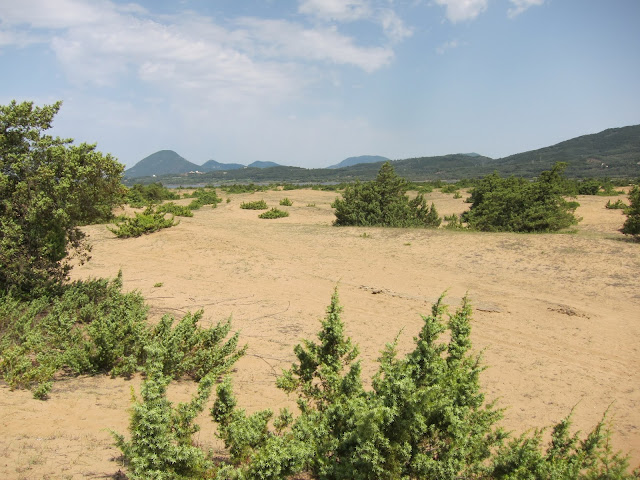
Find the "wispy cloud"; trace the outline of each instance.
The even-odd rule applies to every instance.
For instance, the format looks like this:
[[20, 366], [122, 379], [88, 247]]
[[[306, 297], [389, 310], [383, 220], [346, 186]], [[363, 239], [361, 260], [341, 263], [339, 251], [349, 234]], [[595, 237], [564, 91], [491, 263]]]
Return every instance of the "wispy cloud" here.
[[488, 8], [488, 0], [435, 0], [435, 4], [446, 7], [446, 18], [453, 23], [464, 21], [474, 20], [476, 18]]
[[444, 43], [440, 45], [436, 48], [436, 52], [440, 55], [444, 54], [449, 50], [457, 48], [463, 44], [459, 42], [460, 41], [454, 39], [454, 40], [449, 41]]
[[543, 4], [545, 0], [510, 0], [514, 7], [509, 8], [507, 13], [509, 18], [514, 18], [533, 6], [539, 6]]
[[[387, 45], [359, 46], [355, 38], [341, 33], [332, 25], [307, 26], [298, 22], [247, 17], [215, 23], [213, 19], [187, 13], [170, 16], [152, 15], [136, 4], [121, 6], [108, 1], [68, 0], [24, 0], [20, 2], [0, 2], [0, 45], [23, 45], [36, 42], [48, 44], [68, 77], [74, 84], [112, 87], [125, 80], [133, 78], [173, 92], [182, 90], [218, 101], [236, 101], [246, 98], [276, 99], [293, 95], [317, 77], [313, 64], [350, 65], [367, 72], [373, 72], [389, 64], [394, 56], [393, 49]], [[361, 18], [378, 19], [386, 38], [402, 39], [411, 32], [389, 8], [373, 11], [366, 0], [306, 0], [300, 4], [300, 11], [316, 16], [351, 21]]]

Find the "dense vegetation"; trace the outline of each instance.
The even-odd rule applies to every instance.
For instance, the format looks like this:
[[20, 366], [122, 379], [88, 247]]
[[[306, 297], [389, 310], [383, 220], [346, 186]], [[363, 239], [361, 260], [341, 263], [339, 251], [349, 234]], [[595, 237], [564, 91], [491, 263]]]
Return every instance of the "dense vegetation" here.
[[268, 209], [268, 205], [266, 203], [262, 198], [261, 200], [248, 202], [242, 202], [240, 206], [241, 209], [260, 210], [264, 210]]
[[487, 479], [558, 479], [629, 479], [639, 476], [627, 472], [627, 458], [611, 451], [604, 420], [583, 438], [570, 432], [570, 416], [553, 427], [548, 445], [542, 439], [542, 431], [514, 438], [496, 425], [503, 413], [492, 404], [487, 404], [479, 386], [479, 376], [483, 368], [478, 357], [471, 354], [471, 306], [466, 298], [460, 308], [445, 321], [446, 307], [441, 298], [432, 308], [431, 315], [423, 317], [423, 326], [410, 353], [398, 359], [395, 342], [387, 345], [381, 355], [378, 373], [372, 378], [371, 389], [364, 389], [357, 347], [345, 336], [338, 297], [335, 291], [316, 343], [308, 339], [293, 349], [298, 360], [276, 380], [278, 387], [297, 397], [298, 416], [284, 408], [276, 415], [269, 409], [248, 414], [237, 406], [229, 376], [219, 385], [211, 414], [230, 454], [228, 460], [213, 459], [193, 444], [193, 435], [199, 428], [194, 422], [210, 396], [216, 371], [202, 378], [192, 401], [175, 407], [165, 398], [170, 377], [163, 373], [164, 354], [158, 349], [148, 349], [142, 397], [134, 403], [130, 424], [130, 439], [115, 433], [116, 441], [128, 463], [130, 478], [286, 479], [303, 473], [313, 479]]
[[109, 155], [104, 155], [88, 144], [72, 145], [72, 140], [52, 137], [46, 133], [60, 107], [60, 102], [50, 106], [36, 107], [30, 102], [18, 103], [14, 101], [6, 106], [0, 106], [0, 292], [12, 289], [28, 294], [44, 291], [65, 279], [70, 267], [68, 261], [70, 254], [76, 254], [82, 259], [88, 258], [88, 248], [84, 234], [78, 226], [111, 218], [113, 205], [120, 201], [123, 191], [121, 184], [122, 166]]
[[544, 171], [534, 183], [518, 177], [501, 178], [497, 173], [487, 176], [472, 189], [470, 198], [471, 208], [463, 216], [463, 220], [467, 222], [470, 228], [485, 231], [540, 232], [556, 231], [567, 227], [579, 221], [573, 214], [578, 205], [576, 202], [568, 202], [563, 197], [564, 185], [562, 173], [566, 165], [557, 163], [551, 171]]
[[238, 350], [238, 334], [225, 340], [230, 331], [230, 322], [221, 322], [209, 328], [201, 328], [198, 324], [203, 312], [185, 315], [174, 327], [174, 318], [166, 316], [154, 327], [147, 322], [147, 308], [139, 292], [123, 293], [121, 276], [114, 280], [93, 280], [74, 283], [61, 287], [62, 293], [46, 295], [28, 301], [6, 294], [0, 297], [0, 375], [13, 388], [29, 388], [37, 398], [46, 398], [52, 386], [54, 375], [62, 371], [74, 374], [108, 373], [114, 376], [118, 375], [131, 376], [146, 360], [149, 345], [159, 345], [168, 352], [163, 365], [163, 374], [172, 378], [186, 376], [198, 380], [212, 370], [228, 368], [245, 350]]
[[334, 224], [340, 226], [350, 225], [361, 226], [418, 227], [439, 227], [441, 220], [433, 204], [428, 208], [424, 195], [419, 193], [415, 198], [409, 199], [406, 194], [408, 187], [408, 182], [397, 175], [388, 161], [381, 168], [375, 181], [347, 185], [340, 199], [336, 199], [332, 205], [335, 210], [336, 219]]
[[136, 184], [127, 190], [125, 200], [131, 207], [138, 208], [160, 203], [165, 200], [176, 200], [180, 198], [175, 192], [165, 187], [159, 182], [155, 182], [148, 185]]

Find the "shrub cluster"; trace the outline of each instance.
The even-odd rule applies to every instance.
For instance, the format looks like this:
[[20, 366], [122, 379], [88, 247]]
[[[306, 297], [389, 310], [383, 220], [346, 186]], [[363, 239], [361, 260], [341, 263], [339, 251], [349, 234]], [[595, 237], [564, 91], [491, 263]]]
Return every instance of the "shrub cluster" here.
[[292, 206], [293, 204], [293, 203], [289, 198], [285, 197], [286, 198], [281, 199], [279, 203], [279, 205], [284, 206]]
[[139, 208], [154, 204], [157, 204], [165, 200], [175, 200], [180, 198], [178, 194], [163, 186], [161, 182], [157, 182], [146, 185], [136, 184], [127, 190], [124, 201], [132, 207]]
[[217, 369], [227, 369], [245, 350], [238, 350], [238, 334], [233, 335], [225, 341], [231, 327], [229, 322], [222, 322], [207, 329], [198, 325], [202, 312], [185, 315], [174, 327], [174, 319], [166, 315], [155, 328], [147, 323], [147, 308], [139, 292], [123, 293], [121, 275], [111, 281], [104, 279], [73, 283], [63, 288], [63, 294], [56, 296], [45, 296], [29, 301], [21, 300], [7, 294], [0, 298], [0, 374], [11, 388], [29, 388], [37, 398], [45, 398], [51, 388], [54, 375], [62, 370], [75, 374], [109, 373], [113, 376], [130, 376], [147, 360], [146, 348], [153, 343], [166, 352], [162, 370], [164, 375], [173, 378], [184, 376], [199, 380], [208, 372]]
[[334, 225], [406, 227], [438, 227], [442, 221], [433, 205], [428, 207], [424, 198], [423, 194], [418, 194], [415, 198], [410, 200], [406, 195], [408, 184], [406, 180], [396, 175], [391, 163], [386, 162], [381, 168], [375, 181], [347, 185], [341, 198], [335, 200], [332, 205], [335, 210], [336, 219]]
[[235, 194], [261, 192], [269, 190], [269, 186], [251, 184], [240, 184], [224, 185], [220, 187], [222, 191], [226, 192], [228, 194]]
[[173, 202], [168, 202], [160, 205], [154, 210], [158, 213], [166, 213], [171, 214], [175, 216], [189, 217], [193, 217], [193, 213], [191, 209], [187, 206], [179, 205]]
[[115, 228], [109, 228], [117, 237], [122, 238], [138, 237], [144, 234], [149, 234], [164, 228], [168, 228], [178, 224], [173, 217], [169, 218], [165, 218], [165, 214], [160, 211], [155, 211], [152, 207], [148, 207], [143, 213], [135, 212], [134, 217], [122, 217], [117, 219]]
[[266, 202], [262, 199], [258, 201], [246, 202], [242, 202], [240, 206], [241, 209], [260, 210], [264, 210], [268, 209], [268, 204], [267, 206]]
[[483, 231], [542, 232], [560, 230], [578, 222], [573, 213], [579, 204], [575, 202], [568, 202], [562, 197], [563, 185], [563, 172], [567, 165], [559, 163], [550, 171], [542, 172], [539, 178], [533, 182], [517, 177], [502, 178], [496, 173], [483, 178], [471, 191], [470, 203], [472, 203], [470, 210], [464, 213], [463, 218], [471, 228]]
[[279, 218], [288, 217], [289, 216], [289, 212], [280, 210], [274, 207], [269, 210], [259, 215], [259, 218], [264, 219], [275, 219]]
[[196, 210], [206, 205], [212, 205], [215, 209], [218, 203], [222, 202], [222, 198], [218, 197], [215, 188], [206, 188], [198, 188], [190, 195], [185, 194], [185, 198], [195, 198], [187, 207], [192, 210]]
[[294, 349], [297, 361], [276, 380], [279, 388], [297, 397], [298, 416], [283, 408], [276, 416], [270, 409], [248, 414], [238, 407], [229, 376], [219, 385], [211, 414], [231, 458], [216, 461], [195, 446], [192, 437], [199, 427], [192, 422], [203, 409], [212, 390], [213, 375], [204, 376], [192, 401], [175, 407], [166, 400], [166, 388], [170, 378], [162, 373], [163, 353], [148, 347], [147, 378], [142, 388], [142, 399], [135, 401], [130, 422], [130, 441], [115, 433], [116, 441], [128, 463], [130, 479], [164, 478], [267, 479], [305, 478], [322, 479], [440, 479], [512, 480], [539, 479], [633, 479], [639, 473], [629, 474], [627, 458], [610, 450], [609, 433], [602, 420], [584, 439], [570, 432], [570, 416], [553, 427], [549, 444], [543, 443], [541, 430], [514, 439], [496, 425], [503, 412], [486, 402], [478, 384], [482, 368], [479, 357], [471, 355], [471, 306], [465, 298], [461, 307], [445, 321], [446, 308], [441, 297], [428, 316], [423, 316], [423, 325], [411, 352], [399, 359], [396, 349], [397, 341], [387, 345], [379, 358], [380, 366], [371, 383], [371, 388], [364, 389], [357, 347], [345, 336], [338, 297], [335, 291], [316, 342], [306, 340]]

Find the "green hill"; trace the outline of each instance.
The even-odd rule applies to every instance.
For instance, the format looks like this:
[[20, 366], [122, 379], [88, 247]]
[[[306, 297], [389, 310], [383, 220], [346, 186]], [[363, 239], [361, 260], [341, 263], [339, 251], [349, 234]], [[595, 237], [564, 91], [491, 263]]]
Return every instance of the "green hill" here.
[[349, 157], [337, 164], [326, 168], [333, 169], [342, 168], [364, 163], [376, 163], [388, 161], [389, 159], [385, 157], [381, 156], [361, 155], [363, 156]]
[[124, 174], [126, 178], [147, 177], [157, 177], [194, 171], [198, 171], [201, 167], [185, 159], [175, 152], [171, 150], [161, 150], [144, 158], [135, 165], [129, 169], [125, 170]]

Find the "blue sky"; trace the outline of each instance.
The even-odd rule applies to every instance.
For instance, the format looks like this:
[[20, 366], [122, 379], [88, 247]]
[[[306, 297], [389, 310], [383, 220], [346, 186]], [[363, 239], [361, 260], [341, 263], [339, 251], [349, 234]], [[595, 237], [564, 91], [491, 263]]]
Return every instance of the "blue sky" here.
[[138, 2], [98, 0], [0, 0], [0, 104], [16, 99], [48, 104], [61, 99], [64, 104], [54, 123], [54, 134], [96, 144], [99, 150], [113, 154], [128, 167], [157, 150], [171, 149], [198, 165], [210, 159], [247, 164], [257, 160], [311, 168], [326, 167], [354, 155], [382, 155], [394, 159], [473, 151], [495, 158], [546, 146], [587, 133], [640, 123], [640, 0], [163, 0]]

